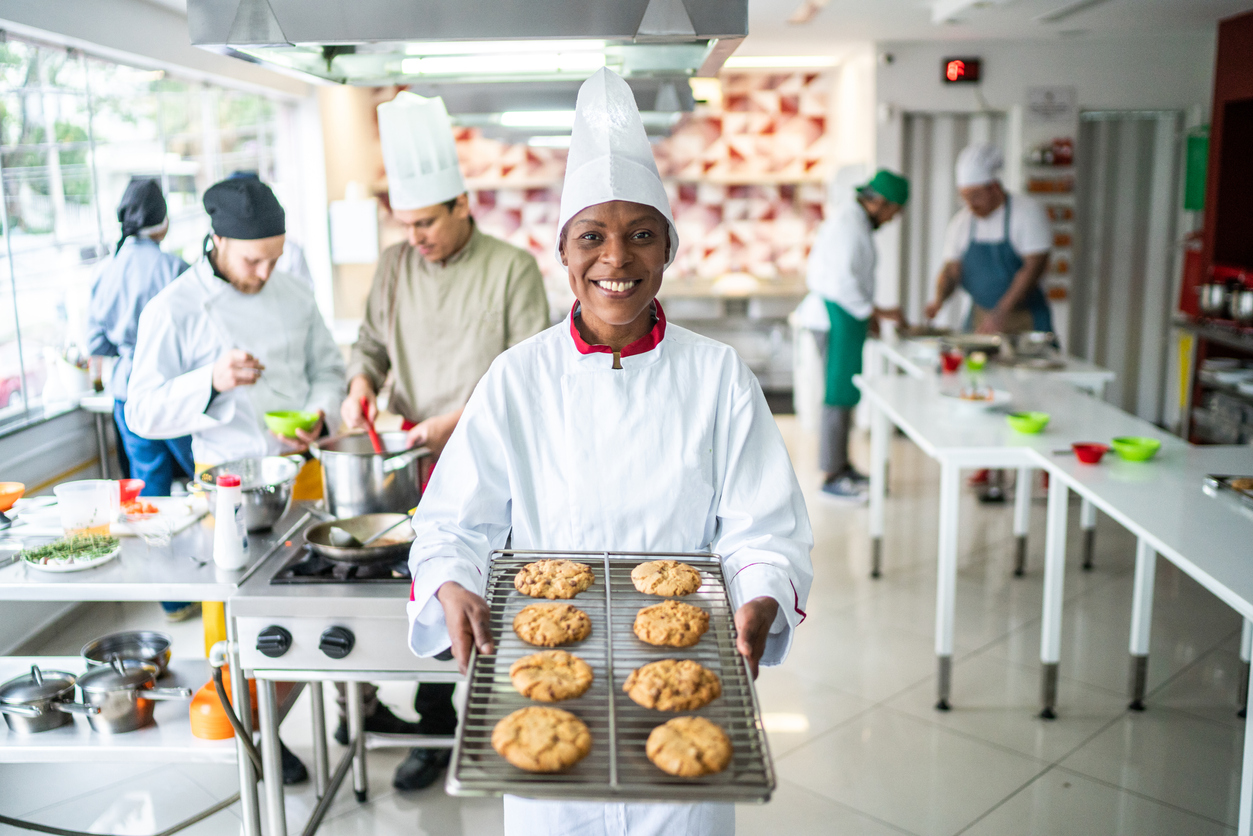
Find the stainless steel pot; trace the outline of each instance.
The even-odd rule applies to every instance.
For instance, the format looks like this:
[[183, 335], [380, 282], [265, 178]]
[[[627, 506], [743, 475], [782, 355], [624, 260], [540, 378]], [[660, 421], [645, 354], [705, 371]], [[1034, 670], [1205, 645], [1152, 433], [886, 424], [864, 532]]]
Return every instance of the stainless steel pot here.
[[1245, 288], [1238, 288], [1231, 293], [1229, 299], [1229, 310], [1232, 319], [1242, 324], [1253, 324], [1253, 289]]
[[309, 449], [322, 465], [324, 493], [328, 513], [341, 518], [377, 513], [404, 513], [418, 504], [421, 496], [421, 460], [431, 455], [430, 450], [424, 447], [406, 449], [407, 434], [403, 432], [387, 432], [379, 434], [386, 453], [374, 454], [369, 438], [362, 434], [344, 435], [316, 442]]
[[270, 529], [290, 508], [293, 485], [304, 460], [300, 455], [283, 457], [274, 456], [242, 459], [222, 464], [204, 471], [193, 487], [205, 491], [208, 496], [211, 511], [216, 508], [216, 482], [218, 477], [227, 473], [240, 476], [246, 527], [249, 532]]
[[165, 675], [171, 655], [172, 637], [161, 632], [141, 630], [115, 633], [98, 638], [84, 645], [80, 653], [87, 662], [89, 667], [107, 665], [112, 656], [146, 662], [157, 667], [157, 677]]
[[1227, 316], [1228, 290], [1225, 284], [1219, 283], [1209, 283], [1198, 286], [1199, 300], [1199, 308], [1204, 315], [1220, 317]]
[[192, 695], [191, 690], [183, 687], [169, 688], [154, 688], [157, 666], [135, 660], [124, 660], [114, 655], [108, 665], [98, 666], [79, 677], [78, 682], [85, 703], [98, 708], [98, 714], [88, 715], [89, 723], [95, 731], [106, 733], [122, 733], [132, 731], [151, 724], [155, 700], [188, 700]]
[[6, 723], [12, 731], [22, 733], [35, 733], [53, 729], [72, 722], [71, 714], [78, 713], [90, 715], [100, 710], [94, 707], [73, 702], [73, 692], [76, 680], [73, 674], [60, 671], [43, 671], [37, 666], [32, 666], [30, 673], [13, 679], [0, 686], [0, 713], [4, 714]]

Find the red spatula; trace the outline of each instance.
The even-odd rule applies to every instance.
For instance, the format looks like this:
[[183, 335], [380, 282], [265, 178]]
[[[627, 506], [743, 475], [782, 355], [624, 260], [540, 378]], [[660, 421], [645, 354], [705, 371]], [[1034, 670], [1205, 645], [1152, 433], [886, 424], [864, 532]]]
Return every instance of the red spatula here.
[[361, 400], [361, 408], [362, 414], [366, 422], [366, 427], [373, 449], [376, 454], [384, 454], [385, 452], [380, 438], [374, 426], [374, 422], [369, 418], [369, 403], [368, 398], [363, 397]]

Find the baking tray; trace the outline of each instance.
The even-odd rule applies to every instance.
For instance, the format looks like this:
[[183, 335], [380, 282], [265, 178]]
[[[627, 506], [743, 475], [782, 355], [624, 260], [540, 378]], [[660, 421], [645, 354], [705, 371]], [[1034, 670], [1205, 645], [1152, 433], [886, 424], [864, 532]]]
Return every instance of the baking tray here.
[[1205, 477], [1203, 488], [1205, 492], [1213, 496], [1227, 497], [1240, 505], [1242, 509], [1249, 513], [1253, 513], [1253, 491], [1235, 487], [1231, 484], [1234, 479], [1251, 479], [1253, 476], [1245, 475], [1228, 475], [1210, 474]]
[[[458, 730], [446, 784], [449, 794], [465, 796], [517, 795], [530, 798], [613, 801], [767, 802], [777, 783], [747, 662], [736, 650], [732, 609], [719, 556], [706, 553], [546, 552], [509, 550], [493, 552], [485, 597], [490, 610], [490, 626], [497, 653], [470, 656], [467, 703]], [[513, 619], [524, 606], [543, 601], [516, 592], [513, 582], [518, 569], [529, 563], [546, 558], [568, 558], [591, 566], [595, 581], [588, 590], [568, 601], [586, 612], [592, 623], [591, 635], [582, 642], [562, 647], [593, 667], [594, 683], [582, 697], [551, 704], [532, 701], [515, 692], [509, 677], [510, 666], [519, 658], [545, 649], [526, 644], [512, 630]], [[699, 570], [703, 582], [699, 590], [681, 600], [703, 607], [710, 615], [709, 629], [693, 648], [663, 648], [642, 643], [631, 630], [637, 610], [666, 599], [636, 592], [629, 574], [638, 563], [665, 558], [679, 560]], [[490, 746], [495, 723], [516, 709], [539, 705], [568, 710], [586, 723], [593, 739], [590, 754], [572, 768], [561, 773], [533, 773], [512, 766]], [[731, 764], [718, 774], [694, 778], [671, 777], [654, 766], [645, 755], [645, 742], [652, 729], [676, 716], [702, 716], [724, 728], [734, 748]], [[722, 696], [696, 712], [665, 712], [638, 707], [621, 689], [630, 672], [645, 663], [668, 658], [695, 660], [721, 677]]]

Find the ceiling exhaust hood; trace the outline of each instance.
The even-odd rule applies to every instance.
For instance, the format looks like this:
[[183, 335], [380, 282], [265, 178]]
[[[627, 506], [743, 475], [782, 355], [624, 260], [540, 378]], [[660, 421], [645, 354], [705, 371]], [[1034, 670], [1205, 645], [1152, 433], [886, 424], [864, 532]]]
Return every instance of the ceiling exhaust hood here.
[[544, 83], [580, 82], [603, 65], [611, 68], [628, 80], [679, 80], [715, 74], [747, 33], [747, 0], [451, 0], [188, 0], [188, 18], [192, 44], [337, 83], [374, 86], [401, 84], [420, 88], [426, 85]]

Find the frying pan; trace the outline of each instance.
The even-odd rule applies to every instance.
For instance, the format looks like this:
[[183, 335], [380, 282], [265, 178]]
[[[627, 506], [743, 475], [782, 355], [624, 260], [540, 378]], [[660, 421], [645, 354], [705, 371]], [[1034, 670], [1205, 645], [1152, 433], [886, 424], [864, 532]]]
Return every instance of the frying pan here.
[[375, 513], [320, 523], [305, 531], [305, 540], [318, 555], [337, 563], [363, 566], [396, 562], [407, 558], [414, 535], [412, 529], [401, 525], [378, 542], [367, 547], [340, 547], [332, 544], [330, 533], [332, 527], [340, 528], [362, 541], [404, 518], [405, 514], [387, 513]]

